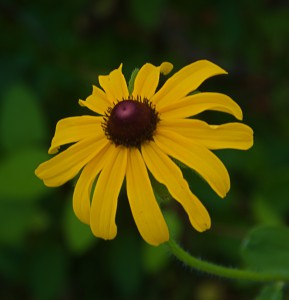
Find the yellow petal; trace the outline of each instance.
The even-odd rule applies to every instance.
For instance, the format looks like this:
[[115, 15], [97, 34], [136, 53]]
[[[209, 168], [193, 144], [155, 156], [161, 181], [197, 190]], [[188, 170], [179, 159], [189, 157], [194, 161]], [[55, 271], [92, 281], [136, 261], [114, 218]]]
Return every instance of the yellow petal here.
[[102, 90], [95, 86], [93, 86], [93, 90], [92, 95], [88, 96], [85, 101], [81, 100], [79, 100], [79, 104], [82, 106], [86, 107], [95, 112], [101, 115], [105, 115], [104, 114], [108, 108], [108, 107], [112, 105], [112, 103], [107, 96]]
[[178, 101], [185, 96], [191, 92], [196, 90], [202, 82], [211, 77], [220, 74], [224, 74], [228, 73], [216, 65], [208, 61], [204, 60], [200, 60], [189, 65], [183, 68], [166, 81], [166, 82], [163, 86], [151, 99], [152, 102], [157, 105], [158, 108], [162, 108], [173, 103]]
[[178, 101], [172, 102], [168, 105], [163, 106], [158, 108], [158, 112], [161, 113], [161, 117], [165, 119], [168, 118], [184, 118], [196, 115], [206, 110], [210, 110], [219, 111], [231, 114], [237, 118], [238, 120], [242, 120], [243, 117], [241, 108], [231, 98], [226, 95], [219, 93], [211, 93], [207, 92], [205, 93], [200, 93], [190, 96], [188, 96]]
[[73, 208], [76, 216], [84, 223], [89, 224], [90, 222], [90, 212], [91, 192], [93, 184], [95, 181], [97, 176], [104, 166], [105, 160], [109, 152], [110, 151], [114, 150], [112, 144], [107, 144], [91, 161], [87, 163], [87, 164], [83, 169], [75, 187], [73, 197]]
[[35, 172], [38, 177], [44, 181], [45, 185], [52, 187], [60, 186], [77, 175], [81, 168], [85, 165], [102, 149], [106, 146], [108, 142], [103, 132], [95, 137], [85, 139], [73, 145], [66, 150], [55, 156], [49, 160], [39, 165]]
[[170, 119], [166, 120], [163, 120], [158, 124], [159, 128], [172, 131], [177, 133], [192, 140], [196, 143], [204, 146], [210, 149], [223, 149], [227, 148], [245, 150], [249, 149], [253, 144], [253, 133], [252, 129], [248, 126], [244, 124], [240, 123], [229, 123], [221, 125], [210, 125], [205, 122], [199, 120], [191, 119]]
[[135, 79], [134, 84], [134, 89], [132, 94], [135, 99], [138, 95], [139, 96], [143, 99], [145, 98], [150, 99], [154, 94], [158, 85], [159, 81], [159, 77], [160, 73], [166, 74], [169, 73], [172, 68], [172, 64], [168, 63], [169, 62], [165, 62], [163, 63], [157, 67], [149, 63], [145, 64], [139, 71]]
[[129, 201], [133, 216], [139, 231], [145, 241], [150, 244], [156, 246], [169, 240], [169, 234], [167, 226], [160, 209], [155, 198], [145, 165], [142, 157], [138, 149], [134, 148], [130, 148], [128, 155], [128, 161], [126, 177], [127, 191]]
[[108, 75], [104, 76], [99, 76], [99, 82], [101, 86], [102, 87], [112, 103], [123, 99], [127, 99], [129, 95], [127, 84], [124, 76], [122, 72], [122, 65], [119, 65], [121, 66], [117, 69], [113, 71]]
[[192, 194], [187, 183], [183, 177], [182, 173], [178, 167], [172, 161], [167, 155], [162, 152], [154, 142], [142, 145], [142, 152], [144, 160], [150, 171], [156, 179], [156, 180], [165, 185], [170, 193], [183, 207], [187, 213], [189, 217], [191, 223], [194, 228], [199, 231], [203, 231], [209, 229], [211, 225], [210, 217], [207, 211], [200, 201]]
[[151, 64], [147, 63], [140, 69], [135, 79], [134, 84], [134, 89], [132, 95], [135, 99], [138, 96], [142, 98], [143, 99], [145, 98], [150, 99], [153, 94], [154, 94], [156, 89], [158, 85], [160, 72], [160, 67], [157, 67]]
[[100, 237], [104, 239], [113, 239], [117, 233], [117, 228], [115, 222], [115, 218], [117, 206], [117, 202], [119, 194], [126, 171], [127, 161], [127, 148], [119, 146], [117, 147], [113, 146], [113, 151], [108, 152], [105, 158], [105, 164], [98, 178], [92, 200], [90, 216], [90, 225], [93, 233], [96, 237]]
[[204, 147], [196, 144], [191, 140], [180, 135], [172, 131], [161, 129], [163, 128], [158, 128], [157, 133], [154, 138], [157, 145], [167, 154], [175, 158], [196, 171], [200, 175], [209, 183], [212, 188], [220, 197], [224, 197], [228, 191], [230, 187], [230, 181], [228, 172], [223, 164], [211, 151]]
[[71, 117], [60, 120], [57, 124], [55, 134], [52, 140], [50, 148], [48, 152], [49, 154], [53, 154], [57, 153], [60, 146], [71, 143], [77, 142], [84, 139], [92, 136], [96, 134], [100, 134], [102, 132], [101, 123], [102, 119], [101, 117], [87, 116], [81, 116], [79, 117]]
[[163, 75], [166, 75], [170, 73], [173, 68], [173, 65], [171, 63], [167, 62], [163, 62], [160, 67], [160, 70]]

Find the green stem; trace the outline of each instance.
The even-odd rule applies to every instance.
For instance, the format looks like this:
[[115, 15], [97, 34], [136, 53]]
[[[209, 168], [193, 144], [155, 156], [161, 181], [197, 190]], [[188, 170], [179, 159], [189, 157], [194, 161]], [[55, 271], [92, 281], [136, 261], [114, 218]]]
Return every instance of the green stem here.
[[289, 281], [289, 275], [277, 274], [261, 272], [256, 272], [248, 270], [243, 270], [226, 267], [221, 266], [208, 262], [204, 261], [192, 256], [180, 247], [174, 240], [170, 239], [167, 243], [172, 253], [181, 261], [187, 265], [197, 270], [223, 277], [233, 279], [238, 279], [256, 281], [266, 282], [275, 281]]

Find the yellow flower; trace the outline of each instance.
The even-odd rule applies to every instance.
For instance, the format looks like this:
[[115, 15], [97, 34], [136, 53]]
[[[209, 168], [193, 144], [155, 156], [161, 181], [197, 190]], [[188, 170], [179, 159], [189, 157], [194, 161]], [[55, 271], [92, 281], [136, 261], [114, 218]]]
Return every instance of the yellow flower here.
[[170, 72], [173, 66], [167, 62], [158, 67], [147, 63], [139, 71], [135, 79], [133, 91], [129, 93], [126, 81], [122, 73], [122, 65], [107, 76], [99, 76], [99, 83], [102, 89], [94, 86], [92, 94], [85, 101], [79, 100], [80, 105], [88, 108], [94, 112], [93, 116], [70, 117], [59, 121], [49, 150], [49, 154], [56, 154], [61, 145], [75, 143], [64, 151], [43, 163], [35, 170], [36, 175], [44, 181], [45, 185], [52, 187], [60, 186], [82, 171], [75, 187], [73, 198], [73, 206], [75, 214], [82, 222], [89, 224], [94, 235], [106, 239], [113, 239], [117, 233], [115, 218], [119, 193], [124, 180], [126, 178], [126, 189], [131, 210], [138, 229], [144, 240], [152, 245], [158, 245], [169, 240], [169, 231], [155, 197], [148, 174], [148, 169], [157, 181], [165, 185], [174, 199], [180, 203], [186, 212], [193, 227], [200, 232], [210, 229], [211, 221], [207, 210], [191, 191], [179, 168], [172, 159], [176, 159], [194, 170], [206, 180], [211, 187], [220, 197], [224, 197], [230, 188], [229, 175], [224, 165], [210, 150], [229, 148], [246, 150], [253, 145], [253, 133], [251, 128], [241, 123], [229, 123], [222, 125], [210, 125], [205, 122], [190, 117], [207, 110], [214, 110], [231, 114], [242, 121], [242, 112], [239, 106], [229, 97], [223, 94], [207, 92], [192, 94], [205, 79], [227, 72], [209, 61], [201, 60], [187, 66], [176, 73], [157, 91], [160, 73], [166, 74]]

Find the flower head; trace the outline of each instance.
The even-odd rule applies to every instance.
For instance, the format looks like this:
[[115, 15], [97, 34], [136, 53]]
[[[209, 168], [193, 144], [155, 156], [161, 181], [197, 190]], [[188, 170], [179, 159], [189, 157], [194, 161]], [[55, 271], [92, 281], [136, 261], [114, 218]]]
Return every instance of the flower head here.
[[239, 106], [229, 97], [223, 94], [206, 92], [192, 94], [205, 79], [220, 74], [227, 74], [224, 70], [209, 61], [201, 60], [186, 66], [169, 78], [163, 86], [157, 90], [160, 73], [168, 74], [173, 67], [169, 62], [158, 66], [147, 63], [139, 71], [135, 79], [133, 91], [129, 93], [128, 87], [122, 72], [122, 65], [108, 75], [99, 77], [100, 88], [94, 86], [92, 94], [84, 101], [80, 99], [79, 103], [92, 111], [93, 115], [66, 118], [59, 121], [49, 150], [49, 154], [56, 154], [62, 145], [74, 143], [65, 150], [39, 166], [34, 173], [48, 186], [55, 187], [65, 183], [81, 172], [76, 184], [73, 197], [73, 206], [76, 216], [83, 222], [89, 224], [94, 235], [106, 239], [113, 239], [117, 233], [115, 218], [119, 193], [125, 178], [127, 194], [133, 216], [138, 229], [144, 240], [153, 245], [159, 245], [169, 239], [169, 232], [165, 221], [155, 197], [148, 173], [148, 169], [156, 180], [165, 185], [173, 198], [180, 203], [186, 212], [193, 227], [200, 232], [210, 228], [211, 222], [207, 210], [191, 191], [179, 168], [172, 159], [176, 159], [194, 170], [206, 180], [211, 187], [220, 197], [224, 197], [230, 188], [229, 175], [224, 165], [211, 150], [227, 148], [241, 149], [245, 150], [253, 145], [253, 133], [251, 128], [238, 122], [221, 125], [210, 125], [203, 121], [191, 117], [206, 110], [213, 110], [228, 113], [242, 121], [242, 112]]

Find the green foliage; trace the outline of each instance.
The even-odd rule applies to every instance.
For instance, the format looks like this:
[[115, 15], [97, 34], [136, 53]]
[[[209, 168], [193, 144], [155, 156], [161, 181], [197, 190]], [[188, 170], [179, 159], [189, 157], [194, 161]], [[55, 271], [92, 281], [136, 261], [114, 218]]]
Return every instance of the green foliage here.
[[25, 241], [29, 232], [39, 233], [47, 227], [48, 223], [48, 219], [46, 213], [31, 203], [26, 203], [23, 201], [10, 201], [10, 199], [4, 202], [1, 198], [0, 207], [0, 241], [2, 245], [15, 246], [21, 246]]
[[277, 226], [264, 226], [252, 230], [247, 237], [244, 242], [242, 250], [242, 255], [247, 266], [251, 269], [270, 272], [274, 274], [289, 274], [289, 228], [285, 227]]
[[86, 224], [80, 223], [82, 222], [78, 220], [73, 211], [71, 202], [72, 196], [71, 198], [71, 194], [68, 200], [64, 212], [64, 218], [63, 216], [64, 227], [63, 227], [66, 240], [68, 246], [71, 252], [80, 255], [87, 251], [96, 243], [97, 239], [93, 236], [89, 226]]
[[0, 179], [1, 183], [0, 192], [0, 198], [12, 198], [16, 201], [24, 202], [36, 200], [49, 192], [40, 180], [35, 176], [34, 171], [40, 163], [48, 159], [47, 150], [42, 147], [37, 148], [29, 148], [19, 149], [7, 155], [4, 159], [0, 160]]
[[1, 145], [3, 150], [3, 154], [0, 160], [0, 180], [1, 184], [0, 189], [0, 242], [4, 245], [15, 246], [20, 247], [30, 232], [38, 233], [45, 229], [48, 224], [48, 218], [46, 212], [39, 208], [36, 203], [40, 198], [45, 196], [50, 193], [40, 180], [37, 179], [34, 173], [35, 168], [42, 162], [48, 159], [47, 151], [41, 144], [46, 138], [47, 132], [43, 116], [41, 110], [33, 93], [24, 84], [14, 84], [4, 93], [2, 103], [0, 128], [1, 136]]
[[252, 205], [252, 209], [256, 219], [262, 224], [271, 225], [282, 225], [282, 219], [276, 210], [273, 203], [265, 200], [267, 199], [263, 196], [258, 196], [256, 197], [255, 197], [253, 202]]
[[142, 248], [143, 263], [143, 267], [146, 272], [150, 273], [155, 274], [159, 272], [163, 269], [169, 264], [170, 256], [168, 251], [165, 245], [161, 245], [158, 247], [152, 247], [148, 245], [144, 244], [143, 244]]
[[[166, 245], [161, 245], [157, 247], [153, 247], [143, 243], [142, 251], [143, 259], [143, 268], [149, 273], [155, 273], [159, 272], [167, 266], [168, 266], [171, 257], [169, 253]], [[171, 238], [178, 239], [181, 235], [182, 225], [178, 217], [175, 212], [171, 211], [164, 211], [165, 219], [168, 225]]]
[[165, 185], [164, 185], [160, 183], [150, 174], [150, 181], [152, 185], [154, 192], [156, 198], [160, 205], [161, 204], [166, 203], [173, 198], [171, 196], [170, 194]]
[[276, 284], [271, 284], [266, 286], [262, 289], [260, 293], [255, 300], [282, 300], [283, 298], [283, 291], [284, 284], [282, 283], [274, 283]]
[[134, 82], [137, 75], [139, 71], [139, 69], [137, 68], [135, 68], [132, 73], [128, 83], [128, 88], [130, 95], [133, 91], [134, 87]]
[[24, 84], [16, 84], [11, 86], [2, 97], [0, 129], [1, 143], [5, 150], [10, 151], [24, 147], [34, 145], [42, 142], [46, 140], [47, 132], [46, 126], [40, 106], [32, 91], [30, 91]]

